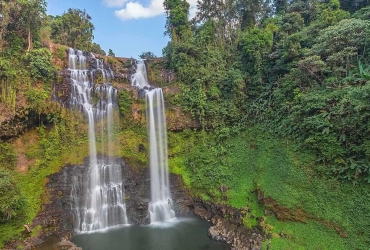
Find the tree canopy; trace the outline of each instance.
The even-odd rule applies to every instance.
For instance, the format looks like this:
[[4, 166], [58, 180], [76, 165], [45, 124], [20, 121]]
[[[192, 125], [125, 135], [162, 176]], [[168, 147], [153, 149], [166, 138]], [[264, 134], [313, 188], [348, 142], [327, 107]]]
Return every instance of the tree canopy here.
[[277, 136], [293, 138], [299, 141], [304, 149], [317, 153], [317, 162], [326, 166], [325, 174], [356, 183], [365, 181], [370, 183], [370, 159], [368, 133], [369, 112], [367, 103], [370, 83], [368, 75], [370, 67], [368, 42], [370, 25], [368, 19], [369, 15], [369, 1], [309, 0], [271, 1], [231, 0], [226, 1], [208, 0], [198, 2], [199, 11], [193, 20], [188, 21], [188, 8], [185, 3], [168, 0], [164, 4], [167, 17], [166, 32], [170, 34], [171, 40], [163, 52], [168, 61], [167, 67], [177, 72], [177, 82], [183, 89], [182, 105], [200, 119], [204, 129], [220, 131], [225, 127], [237, 127], [249, 125], [263, 126]]
[[93, 32], [95, 28], [91, 21], [91, 17], [85, 10], [75, 9], [70, 9], [66, 12], [59, 16], [53, 17], [51, 23], [51, 37], [55, 42], [75, 48], [88, 51], [92, 49], [96, 50], [98, 45], [92, 43], [93, 39]]

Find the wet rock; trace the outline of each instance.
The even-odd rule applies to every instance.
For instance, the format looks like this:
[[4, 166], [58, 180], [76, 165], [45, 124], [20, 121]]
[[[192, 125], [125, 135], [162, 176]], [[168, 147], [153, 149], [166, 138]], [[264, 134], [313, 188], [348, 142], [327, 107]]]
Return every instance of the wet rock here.
[[73, 243], [69, 241], [64, 239], [65, 240], [63, 240], [55, 245], [53, 248], [53, 250], [82, 250], [82, 248], [78, 247]]
[[[79, 165], [66, 165], [60, 172], [48, 176], [48, 181], [46, 185], [47, 192], [45, 196], [50, 197], [49, 201], [42, 206], [42, 210], [33, 221], [29, 228], [41, 227], [42, 229], [37, 237], [29, 238], [25, 241], [25, 245], [32, 247], [39, 245], [49, 238], [52, 237], [59, 239], [64, 239], [59, 244], [57, 249], [79, 250], [79, 248], [67, 240], [73, 236], [73, 218], [72, 214], [73, 200], [71, 196], [73, 182], [79, 178], [87, 178], [89, 169], [89, 158], [86, 158], [83, 164]], [[121, 166], [122, 172], [122, 176], [125, 188], [126, 206], [129, 223], [138, 225], [150, 223], [150, 218], [148, 212], [148, 204], [150, 200], [150, 172], [148, 168], [139, 171], [128, 166], [121, 157], [112, 159]], [[182, 181], [180, 177], [175, 175], [170, 175], [171, 188], [173, 195], [173, 204], [177, 216], [187, 215], [192, 213], [188, 206], [190, 199], [186, 190], [184, 190]], [[17, 247], [11, 243], [7, 249], [14, 249]], [[71, 178], [72, 176], [77, 178]]]
[[243, 218], [248, 213], [248, 209], [237, 209], [227, 205], [219, 205], [199, 200], [194, 200], [194, 213], [204, 219], [210, 220], [214, 225], [209, 229], [208, 233], [211, 238], [215, 240], [227, 242], [231, 247], [231, 249], [240, 250], [253, 250], [251, 249], [261, 250], [263, 238], [263, 233], [257, 229], [248, 229], [243, 226]]

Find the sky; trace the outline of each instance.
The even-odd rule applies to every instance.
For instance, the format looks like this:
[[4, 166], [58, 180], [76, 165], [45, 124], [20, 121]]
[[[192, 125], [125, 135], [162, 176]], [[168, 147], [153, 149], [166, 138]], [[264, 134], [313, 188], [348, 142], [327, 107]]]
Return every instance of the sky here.
[[[50, 15], [61, 15], [70, 8], [85, 10], [93, 18], [91, 20], [95, 27], [94, 34], [94, 42], [98, 43], [107, 54], [110, 48], [117, 57], [130, 57], [137, 58], [143, 52], [152, 52], [157, 56], [162, 56], [162, 50], [168, 43], [169, 37], [164, 35], [166, 19], [164, 15], [163, 0], [47, 0], [47, 13]], [[195, 12], [196, 0], [188, 0], [191, 6], [190, 12], [190, 16], [193, 16]]]

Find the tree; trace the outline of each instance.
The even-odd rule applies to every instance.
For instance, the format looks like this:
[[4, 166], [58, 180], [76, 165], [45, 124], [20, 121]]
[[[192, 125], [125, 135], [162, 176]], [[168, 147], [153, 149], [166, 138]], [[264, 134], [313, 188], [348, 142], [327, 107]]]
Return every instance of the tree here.
[[336, 75], [340, 75], [347, 76], [350, 69], [357, 66], [358, 57], [366, 53], [367, 41], [370, 36], [370, 21], [355, 19], [345, 19], [338, 23], [337, 25], [331, 26], [320, 32], [319, 36], [316, 38], [316, 42], [312, 48], [311, 54], [320, 55], [323, 60], [328, 64]]
[[79, 49], [84, 50], [90, 50], [92, 45], [93, 36], [93, 32], [95, 28], [91, 21], [91, 16], [87, 14], [85, 10], [75, 9], [70, 9], [61, 16], [56, 16], [53, 20], [51, 24], [51, 38], [56, 42], [62, 44]]
[[46, 1], [44, 0], [22, 0], [18, 2], [20, 2], [22, 6], [22, 10], [20, 22], [23, 29], [27, 31], [28, 41], [28, 47], [27, 51], [28, 51], [33, 48], [32, 47], [32, 37], [36, 35], [38, 35], [38, 33], [42, 25], [42, 19], [46, 14]]
[[[2, 16], [0, 24], [0, 49], [2, 49], [5, 43], [5, 42], [11, 46], [20, 46], [23, 50], [23, 45], [26, 44], [23, 39], [27, 40], [27, 50], [32, 49], [33, 45], [33, 40], [38, 39], [39, 32], [43, 24], [43, 18], [45, 17], [46, 5], [45, 0], [20, 0], [18, 1], [2, 1], [1, 6]], [[20, 43], [19, 39], [20, 37], [22, 40], [21, 45]]]
[[142, 52], [142, 54], [138, 56], [140, 57], [138, 58], [145, 59], [154, 59], [158, 57], [152, 52]]
[[90, 47], [89, 51], [93, 53], [99, 54], [102, 55], [106, 55], [106, 52], [101, 48], [99, 44], [95, 43], [93, 43], [88, 47]]
[[341, 8], [348, 11], [353, 12], [358, 10], [369, 5], [370, 5], [370, 1], [368, 0], [340, 0]]
[[109, 49], [108, 52], [108, 56], [110, 56], [115, 57], [115, 53], [111, 50], [113, 49]]
[[174, 42], [181, 40], [186, 38], [186, 32], [190, 30], [190, 24], [188, 20], [189, 10], [190, 5], [184, 0], [165, 0], [164, 5], [166, 16], [166, 24], [165, 28], [166, 28], [165, 34], [169, 35]]

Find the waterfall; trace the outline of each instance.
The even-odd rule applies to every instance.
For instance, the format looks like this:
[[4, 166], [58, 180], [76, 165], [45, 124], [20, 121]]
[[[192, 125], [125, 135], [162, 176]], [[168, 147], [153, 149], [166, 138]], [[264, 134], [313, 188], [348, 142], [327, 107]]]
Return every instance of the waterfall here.
[[151, 85], [149, 85], [147, 76], [145, 64], [143, 62], [139, 62], [136, 66], [136, 73], [132, 75], [131, 80], [131, 85], [141, 89], [145, 87], [149, 87]]
[[[109, 155], [112, 151], [114, 115], [114, 111], [117, 104], [117, 90], [105, 81], [112, 75], [104, 69], [104, 65], [102, 61], [97, 59], [97, 69], [102, 72], [104, 85], [95, 87], [94, 83], [88, 79], [88, 71], [86, 65], [86, 56], [80, 51], [69, 48], [69, 70], [71, 73], [71, 82], [72, 88], [70, 100], [71, 106], [82, 110], [86, 116], [88, 121], [89, 155], [89, 173], [88, 177], [82, 177], [73, 176], [74, 180], [71, 196], [73, 203], [74, 228], [76, 232], [87, 232], [104, 229], [117, 225], [128, 224], [126, 212], [126, 206], [124, 202], [124, 189], [120, 164], [115, 163]], [[101, 134], [102, 154], [106, 153], [109, 157], [97, 157], [97, 130], [100, 126]], [[91, 78], [93, 78], [93, 73], [91, 72]]]
[[149, 210], [151, 223], [166, 221], [176, 217], [172, 207], [172, 203], [169, 178], [168, 167], [167, 131], [166, 127], [165, 110], [162, 88], [149, 88], [145, 65], [144, 63], [138, 63], [136, 72], [132, 77], [132, 85], [141, 89], [145, 87], [147, 109], [146, 110], [146, 117], [148, 126], [150, 150], [150, 164], [151, 196], [151, 200], [149, 204]]

